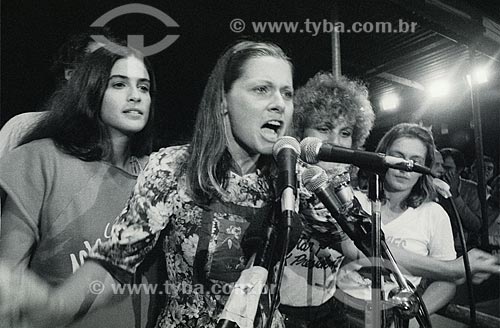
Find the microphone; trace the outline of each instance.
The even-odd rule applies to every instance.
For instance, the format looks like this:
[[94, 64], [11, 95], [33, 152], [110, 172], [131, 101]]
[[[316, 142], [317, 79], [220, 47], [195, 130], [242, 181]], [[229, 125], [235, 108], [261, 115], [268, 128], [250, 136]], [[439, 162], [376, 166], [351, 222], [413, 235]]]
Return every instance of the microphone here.
[[379, 153], [351, 149], [322, 142], [320, 139], [312, 137], [306, 137], [300, 144], [302, 152], [301, 159], [310, 164], [315, 164], [320, 161], [333, 162], [352, 164], [361, 168], [377, 173], [383, 173], [389, 168], [418, 173], [432, 175], [431, 170], [424, 166], [418, 164], [411, 160], [407, 160], [400, 158]]
[[[371, 242], [371, 216], [363, 210], [352, 189], [349, 184], [349, 177], [348, 173], [334, 177], [330, 181], [326, 173], [322, 168], [315, 166], [309, 166], [302, 174], [302, 182], [307, 190], [314, 193], [332, 215], [336, 222], [362, 252], [368, 257], [372, 257]], [[328, 236], [325, 238], [318, 236], [320, 240], [328, 239]], [[320, 222], [314, 222], [313, 225], [323, 224]]]
[[[347, 172], [333, 177], [331, 183], [329, 183], [327, 174], [323, 169], [317, 166], [309, 166], [302, 174], [302, 182], [307, 190], [314, 193], [322, 200], [321, 198], [328, 198], [327, 203], [331, 204], [335, 213], [346, 214], [353, 205], [354, 194], [352, 190], [349, 186], [349, 176]], [[327, 204], [323, 203], [327, 208], [328, 208]]]
[[[217, 324], [216, 328], [253, 327], [262, 291], [267, 279], [268, 272], [275, 263], [276, 255], [273, 251], [276, 245], [277, 233], [274, 229], [274, 216], [268, 224], [260, 227], [250, 225], [242, 238], [241, 246], [246, 255], [253, 253], [249, 261], [249, 267], [243, 271], [231, 293]], [[281, 212], [285, 222], [286, 231], [282, 252], [287, 252], [289, 242], [292, 238], [294, 247], [300, 236], [300, 232], [290, 238], [290, 233], [292, 229], [295, 206], [295, 197], [297, 193], [296, 164], [300, 152], [300, 145], [295, 138], [285, 136], [277, 140], [273, 147], [273, 155], [278, 168], [278, 192], [281, 197]], [[272, 320], [272, 316], [267, 320]], [[251, 234], [252, 230], [256, 232]]]
[[289, 211], [293, 212], [295, 208], [295, 197], [297, 193], [296, 167], [297, 159], [300, 154], [300, 146], [297, 140], [292, 137], [286, 136], [278, 139], [273, 148], [273, 156], [276, 162], [278, 169], [278, 192], [281, 196], [281, 206], [282, 212]]
[[[281, 207], [275, 206], [272, 213], [271, 217], [263, 221], [262, 224], [253, 223], [249, 225], [244, 234], [241, 241], [241, 247], [246, 258], [256, 255], [254, 259], [254, 265], [269, 268], [275, 265], [278, 258], [279, 252], [274, 251], [278, 240], [295, 246], [299, 239], [302, 228], [300, 219], [295, 213], [295, 198], [297, 191], [296, 164], [300, 151], [300, 146], [297, 140], [292, 137], [282, 137], [277, 140], [273, 147], [273, 153], [278, 169], [278, 194], [280, 195]], [[282, 235], [283, 230], [287, 233], [285, 238], [277, 237], [277, 235]]]

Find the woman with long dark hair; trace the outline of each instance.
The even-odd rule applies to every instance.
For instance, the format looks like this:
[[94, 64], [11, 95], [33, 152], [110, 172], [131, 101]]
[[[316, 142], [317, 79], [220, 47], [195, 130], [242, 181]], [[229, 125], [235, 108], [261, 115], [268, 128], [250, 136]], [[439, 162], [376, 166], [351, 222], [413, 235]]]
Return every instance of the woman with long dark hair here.
[[[449, 279], [444, 279], [425, 271], [433, 269], [418, 264], [418, 259], [424, 257], [445, 262], [456, 259], [450, 220], [447, 214], [441, 206], [434, 202], [435, 193], [431, 176], [394, 169], [389, 169], [382, 177], [384, 184], [384, 195], [381, 208], [382, 226], [387, 244], [397, 259], [404, 259], [402, 268], [406, 278], [415, 286], [419, 285], [423, 275], [434, 278], [431, 284], [424, 293], [422, 297], [429, 313], [434, 313], [449, 302], [455, 293], [455, 283]], [[434, 160], [435, 147], [432, 135], [427, 129], [416, 124], [401, 123], [389, 130], [380, 141], [377, 147], [376, 152], [413, 161], [424, 166], [431, 167]], [[337, 284], [346, 294], [344, 300], [352, 299], [346, 304], [356, 304], [355, 298], [364, 299], [371, 299], [370, 289], [371, 281], [362, 277], [354, 269], [358, 267], [354, 264], [345, 267], [338, 278]], [[386, 297], [392, 289], [398, 286], [391, 279], [387, 278], [382, 286]], [[366, 199], [360, 198], [365, 208], [370, 209]], [[361, 321], [364, 316], [361, 309], [358, 310]], [[413, 261], [413, 266], [407, 265]]]
[[[211, 74], [201, 101], [191, 144], [166, 148], [151, 155], [147, 166], [140, 176], [126, 207], [113, 227], [110, 240], [95, 247], [88, 261], [67, 282], [55, 289], [36, 283], [36, 278], [24, 276], [18, 277], [3, 270], [5, 279], [0, 282], [0, 297], [16, 297], [16, 303], [0, 305], [0, 311], [22, 310], [33, 321], [47, 325], [59, 322], [69, 322], [109, 302], [131, 282], [131, 278], [140, 264], [156, 245], [162, 246], [166, 264], [167, 280], [164, 286], [156, 286], [156, 291], [165, 293], [167, 298], [165, 307], [157, 322], [157, 327], [215, 327], [222, 313], [233, 284], [238, 280], [248, 262], [248, 258], [241, 244], [248, 231], [259, 232], [265, 229], [263, 221], [272, 214], [276, 199], [274, 167], [271, 155], [273, 146], [280, 137], [284, 136], [291, 122], [293, 110], [293, 69], [289, 59], [277, 45], [265, 42], [241, 41], [228, 48], [218, 60]], [[263, 311], [259, 310], [254, 323], [254, 317], [235, 311], [230, 318], [241, 327], [261, 327]], [[277, 311], [273, 327], [283, 327], [282, 319]], [[13, 283], [21, 287], [16, 292], [10, 287]]]
[[[166, 305], [157, 323], [158, 327], [214, 327], [223, 309], [231, 289], [245, 267], [245, 254], [242, 248], [242, 238], [249, 229], [259, 230], [264, 219], [272, 213], [275, 197], [272, 174], [273, 169], [272, 150], [274, 143], [285, 133], [291, 122], [293, 107], [293, 91], [292, 64], [281, 48], [271, 43], [264, 42], [242, 41], [227, 49], [219, 59], [211, 74], [201, 101], [191, 145], [165, 148], [151, 155], [147, 166], [139, 178], [129, 202], [113, 228], [110, 240], [97, 246], [91, 256], [92, 261], [87, 261], [68, 283], [55, 290], [48, 290], [38, 285], [34, 296], [22, 297], [20, 307], [39, 322], [67, 322], [105, 303], [109, 302], [117, 285], [129, 283], [138, 266], [157, 243], [161, 243], [166, 261], [167, 280], [163, 292], [167, 294]], [[94, 281], [100, 281], [105, 289], [97, 296], [92, 294], [88, 284]]]
[[[145, 166], [152, 142], [153, 98], [156, 88], [152, 69], [141, 53], [131, 48], [117, 46], [110, 49], [103, 47], [88, 55], [66, 84], [56, 91], [47, 104], [49, 112], [22, 141], [21, 145], [0, 160], [0, 186], [6, 193], [6, 200], [2, 210], [2, 220], [0, 244], [0, 260], [21, 270], [29, 270], [53, 286], [57, 286], [71, 276], [83, 263], [93, 247], [110, 237], [112, 223], [125, 204], [139, 174]], [[124, 315], [122, 321], [107, 325], [131, 324], [132, 317]]]

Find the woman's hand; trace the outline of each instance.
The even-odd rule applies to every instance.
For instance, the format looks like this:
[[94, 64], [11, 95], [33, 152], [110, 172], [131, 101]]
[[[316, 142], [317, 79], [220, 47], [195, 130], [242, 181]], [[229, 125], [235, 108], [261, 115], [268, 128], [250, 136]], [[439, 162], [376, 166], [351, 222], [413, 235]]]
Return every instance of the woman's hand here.
[[[492, 273], [493, 274], [500, 274], [500, 264], [497, 258], [493, 255], [484, 251], [477, 249], [471, 249], [468, 253], [472, 277], [472, 282], [475, 284], [479, 284], [490, 277]], [[456, 258], [455, 262], [458, 267], [459, 272], [461, 273], [456, 283], [460, 284], [465, 282], [465, 278], [463, 262], [463, 258], [461, 257], [457, 259]]]
[[21, 319], [21, 311], [23, 314], [23, 320], [30, 319], [25, 315], [29, 313], [43, 312], [49, 298], [49, 288], [48, 284], [42, 281], [33, 274], [26, 270], [15, 270], [1, 262], [0, 265], [0, 317], [15, 321]]
[[457, 197], [459, 196], [459, 184], [460, 182], [459, 175], [455, 173], [451, 172], [448, 172], [443, 175], [442, 180], [444, 180], [450, 187], [450, 192], [452, 193], [452, 197], [456, 198]]
[[[122, 293], [115, 294], [113, 286], [119, 284], [107, 270], [95, 261], [88, 261], [62, 284], [56, 287], [52, 287], [36, 275], [28, 270], [15, 270], [0, 261], [0, 318], [19, 319], [22, 312], [23, 323], [30, 327], [46, 327], [63, 326], [74, 321], [75, 319], [93, 311], [113, 301], [121, 301], [126, 295]], [[100, 290], [96, 293], [91, 290], [91, 286], [99, 282]]]

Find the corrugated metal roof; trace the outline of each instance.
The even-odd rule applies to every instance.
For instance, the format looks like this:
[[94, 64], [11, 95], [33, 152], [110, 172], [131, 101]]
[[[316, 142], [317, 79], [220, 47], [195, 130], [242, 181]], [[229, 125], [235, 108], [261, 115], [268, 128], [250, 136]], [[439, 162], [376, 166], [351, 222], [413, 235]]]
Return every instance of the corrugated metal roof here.
[[[365, 12], [375, 13], [371, 21], [378, 20], [389, 21], [395, 24], [402, 20], [410, 23], [415, 20], [419, 23], [415, 31], [408, 33], [380, 33], [346, 34], [341, 35], [342, 56], [344, 72], [361, 76], [368, 82], [372, 99], [377, 99], [384, 94], [400, 91], [405, 88], [413, 88], [409, 85], [421, 85], [425, 87], [433, 81], [445, 78], [453, 82], [459, 82], [464, 81], [469, 68], [469, 50], [464, 41], [471, 36], [469, 35], [462, 38], [450, 32], [450, 36], [456, 36], [458, 43], [443, 34], [450, 28], [445, 24], [437, 31], [433, 30], [436, 24], [430, 24], [420, 16], [409, 13], [403, 8], [393, 3], [399, 1], [384, 1], [386, 7], [383, 12], [376, 9], [381, 5], [380, 1], [363, 3]], [[478, 54], [475, 60], [479, 63], [492, 62], [490, 57]], [[499, 70], [498, 62], [493, 62], [494, 72]], [[478, 29], [475, 21], [470, 23], [474, 29]], [[355, 18], [343, 17], [351, 21]], [[408, 80], [402, 85], [401, 80]], [[390, 76], [396, 77], [391, 81]], [[360, 20], [367, 17], [359, 17]], [[469, 23], [465, 21], [464, 26]]]

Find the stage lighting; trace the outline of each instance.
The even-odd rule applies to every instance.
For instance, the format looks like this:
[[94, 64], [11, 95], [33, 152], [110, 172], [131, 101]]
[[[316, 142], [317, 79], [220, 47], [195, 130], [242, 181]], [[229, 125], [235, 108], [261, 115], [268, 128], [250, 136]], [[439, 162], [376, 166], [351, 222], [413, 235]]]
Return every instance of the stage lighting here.
[[488, 82], [488, 71], [486, 66], [479, 66], [481, 67], [476, 67], [473, 71], [472, 75], [473, 77], [473, 81], [478, 84], [482, 84]]
[[445, 96], [449, 94], [450, 90], [450, 85], [448, 81], [446, 80], [439, 80], [430, 84], [428, 88], [427, 89], [430, 94], [431, 97], [436, 98], [440, 98]]
[[383, 96], [380, 103], [381, 103], [381, 107], [384, 111], [396, 109], [399, 105], [399, 99], [398, 95], [394, 94], [388, 94]]

